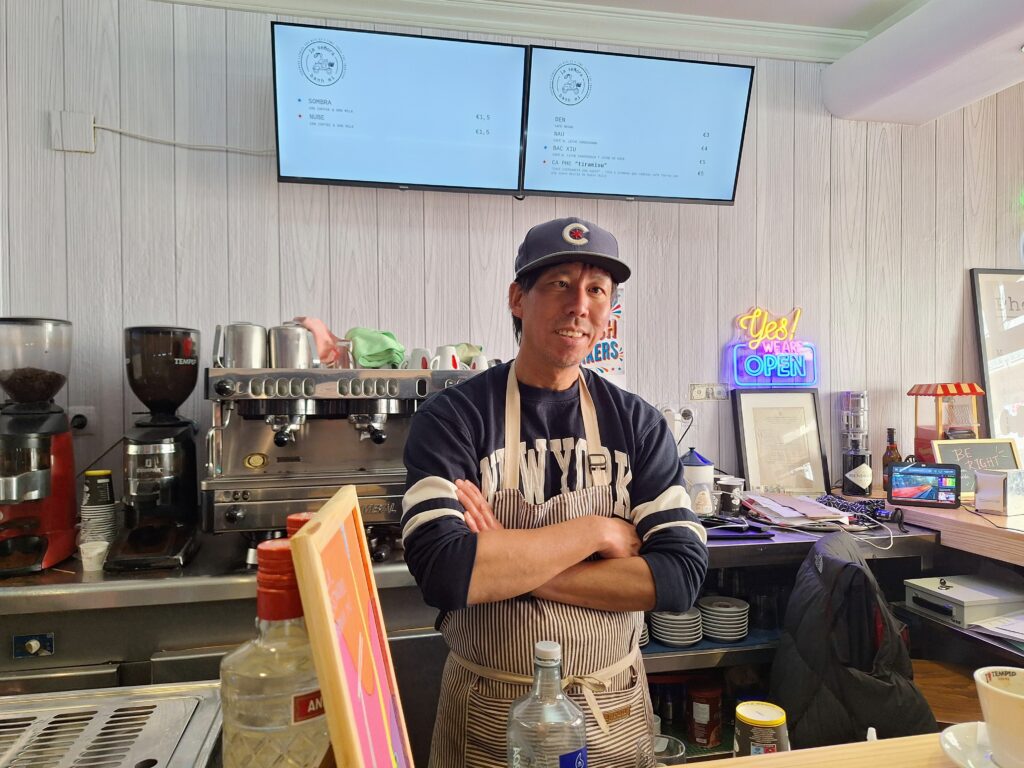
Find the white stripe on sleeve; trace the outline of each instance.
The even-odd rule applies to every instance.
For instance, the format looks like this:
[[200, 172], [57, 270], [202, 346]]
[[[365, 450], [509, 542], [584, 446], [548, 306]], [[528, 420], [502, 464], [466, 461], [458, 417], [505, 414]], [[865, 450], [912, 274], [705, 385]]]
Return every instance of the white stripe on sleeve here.
[[689, 495], [681, 485], [672, 485], [661, 494], [651, 501], [638, 505], [632, 509], [632, 522], [636, 526], [648, 515], [663, 511], [680, 508], [690, 509], [691, 501]]

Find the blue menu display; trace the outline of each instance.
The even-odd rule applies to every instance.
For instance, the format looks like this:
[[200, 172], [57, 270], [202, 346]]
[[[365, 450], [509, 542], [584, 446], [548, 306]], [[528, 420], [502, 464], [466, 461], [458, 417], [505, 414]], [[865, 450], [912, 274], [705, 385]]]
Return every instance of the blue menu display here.
[[275, 23], [272, 28], [279, 177], [294, 180], [514, 191], [518, 190], [526, 47]]
[[533, 192], [719, 201], [733, 201], [753, 72], [752, 67], [619, 55], [532, 46], [523, 190]]

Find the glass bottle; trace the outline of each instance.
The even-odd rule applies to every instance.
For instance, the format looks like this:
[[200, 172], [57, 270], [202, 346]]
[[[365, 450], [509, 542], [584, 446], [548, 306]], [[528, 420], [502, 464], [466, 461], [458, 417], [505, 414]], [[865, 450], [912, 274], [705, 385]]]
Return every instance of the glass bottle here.
[[510, 708], [507, 733], [508, 756], [508, 768], [586, 768], [587, 762], [585, 718], [577, 705], [563, 694], [561, 682], [561, 647], [557, 642], [541, 641], [536, 643], [534, 654], [534, 679], [531, 691], [525, 696], [515, 701]]
[[889, 465], [901, 463], [902, 458], [895, 440], [895, 428], [887, 428], [887, 445], [882, 457], [883, 489], [888, 491], [890, 483], [890, 476], [888, 471]]
[[246, 643], [225, 657], [220, 668], [223, 721], [223, 768], [316, 768], [321, 765], [330, 745], [322, 698], [312, 658], [288, 539], [264, 541], [258, 546], [257, 601], [257, 638]]
[[859, 439], [851, 437], [851, 447], [843, 453], [842, 464], [843, 477], [842, 482], [842, 494], [849, 496], [871, 496], [873, 475], [870, 462], [870, 452], [861, 448]]

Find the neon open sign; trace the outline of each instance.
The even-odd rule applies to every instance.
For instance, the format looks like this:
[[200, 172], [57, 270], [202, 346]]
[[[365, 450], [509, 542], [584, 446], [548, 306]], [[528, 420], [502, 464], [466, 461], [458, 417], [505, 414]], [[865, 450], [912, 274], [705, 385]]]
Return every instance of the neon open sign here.
[[755, 307], [736, 319], [737, 341], [730, 345], [727, 353], [730, 377], [736, 387], [816, 386], [818, 382], [818, 357], [814, 344], [795, 338], [802, 313], [801, 308], [795, 308], [788, 316], [775, 316], [760, 307]]

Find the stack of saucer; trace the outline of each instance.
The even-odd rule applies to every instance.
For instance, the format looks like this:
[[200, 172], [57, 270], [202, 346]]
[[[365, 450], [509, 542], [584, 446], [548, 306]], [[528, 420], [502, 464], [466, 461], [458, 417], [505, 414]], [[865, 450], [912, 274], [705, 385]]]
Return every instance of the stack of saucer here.
[[708, 596], [697, 600], [702, 619], [704, 633], [708, 638], [726, 642], [742, 640], [747, 634], [748, 628], [749, 603], [737, 598], [718, 596]]
[[694, 607], [684, 613], [662, 612], [654, 612], [650, 614], [651, 633], [655, 639], [666, 645], [678, 647], [690, 646], [700, 641], [702, 637], [702, 616], [700, 611]]
[[643, 625], [642, 631], [639, 640], [639, 646], [642, 647], [646, 646], [650, 642], [650, 637], [646, 621]]
[[80, 524], [79, 543], [100, 541], [109, 543], [113, 541], [118, 531], [118, 503], [99, 505], [82, 505], [80, 509]]

